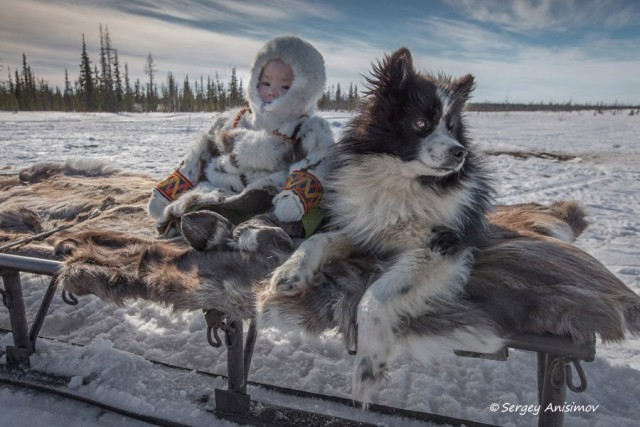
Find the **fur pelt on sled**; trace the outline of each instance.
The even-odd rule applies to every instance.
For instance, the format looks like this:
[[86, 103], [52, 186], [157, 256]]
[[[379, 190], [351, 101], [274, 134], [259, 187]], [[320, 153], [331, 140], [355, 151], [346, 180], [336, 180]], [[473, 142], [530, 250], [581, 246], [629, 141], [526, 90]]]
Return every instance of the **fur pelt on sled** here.
[[[326, 266], [315, 278], [315, 285], [297, 294], [282, 295], [268, 291], [268, 274], [288, 257], [293, 248], [278, 241], [264, 223], [248, 225], [256, 243], [254, 251], [196, 251], [180, 239], [157, 239], [153, 221], [145, 214], [145, 204], [155, 179], [123, 172], [96, 163], [91, 169], [68, 162], [64, 164], [38, 164], [18, 174], [0, 177], [0, 246], [66, 225], [73, 226], [41, 240], [30, 241], [4, 252], [66, 260], [58, 280], [67, 290], [77, 295], [93, 294], [108, 302], [124, 305], [127, 299], [138, 298], [186, 310], [217, 309], [231, 316], [245, 318], [254, 317], [258, 303], [264, 324], [278, 324], [316, 334], [335, 327], [350, 348], [355, 344], [355, 316], [358, 303], [365, 289], [386, 268], [386, 261], [361, 254]], [[470, 279], [458, 301], [404, 325], [407, 337], [426, 327], [435, 334], [469, 326], [484, 326], [498, 338], [520, 333], [566, 335], [580, 342], [589, 339], [594, 332], [607, 341], [622, 340], [626, 331], [640, 333], [640, 298], [590, 255], [570, 244], [586, 227], [583, 209], [575, 202], [560, 201], [549, 206], [527, 204], [499, 207], [488, 216], [491, 227], [488, 240], [477, 250]], [[97, 209], [99, 213], [95, 218], [89, 214]], [[206, 221], [197, 226], [207, 227]]]

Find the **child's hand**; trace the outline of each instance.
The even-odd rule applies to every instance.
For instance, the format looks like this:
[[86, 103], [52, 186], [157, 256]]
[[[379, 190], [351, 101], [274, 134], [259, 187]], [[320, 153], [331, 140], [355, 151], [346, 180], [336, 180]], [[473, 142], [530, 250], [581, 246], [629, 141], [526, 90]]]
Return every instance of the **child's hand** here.
[[275, 208], [274, 213], [279, 220], [283, 222], [295, 222], [300, 220], [305, 213], [303, 204], [298, 195], [290, 190], [284, 190], [275, 197], [273, 201]]

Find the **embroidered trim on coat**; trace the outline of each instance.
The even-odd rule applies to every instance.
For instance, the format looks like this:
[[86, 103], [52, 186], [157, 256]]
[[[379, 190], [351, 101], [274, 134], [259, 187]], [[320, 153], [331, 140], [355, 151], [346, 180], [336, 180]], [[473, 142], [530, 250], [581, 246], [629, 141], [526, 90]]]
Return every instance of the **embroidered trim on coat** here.
[[292, 190], [301, 200], [305, 208], [305, 212], [307, 212], [311, 209], [319, 204], [322, 198], [323, 192], [323, 188], [318, 178], [307, 172], [300, 170], [295, 170], [288, 178], [284, 186], [283, 190]]
[[233, 123], [232, 128], [236, 128], [244, 115], [244, 114], [249, 113], [251, 113], [251, 109], [249, 107], [245, 107], [240, 110], [235, 117]]
[[282, 133], [277, 130], [275, 130], [271, 132], [273, 135], [278, 136], [292, 143], [292, 144], [296, 144], [299, 143], [299, 139], [297, 139], [293, 137]]
[[167, 200], [171, 202], [178, 198], [183, 193], [188, 191], [195, 186], [178, 170], [175, 170], [172, 174], [168, 176], [160, 182], [155, 187]]

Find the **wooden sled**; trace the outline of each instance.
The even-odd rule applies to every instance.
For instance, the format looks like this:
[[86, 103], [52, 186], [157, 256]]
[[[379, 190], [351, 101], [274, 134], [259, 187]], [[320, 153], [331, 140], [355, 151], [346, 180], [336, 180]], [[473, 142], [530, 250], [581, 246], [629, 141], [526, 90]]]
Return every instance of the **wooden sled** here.
[[[60, 282], [74, 294], [93, 293], [110, 302], [122, 303], [125, 298], [142, 298], [182, 308], [204, 309], [212, 345], [227, 345], [228, 389], [215, 391], [216, 415], [240, 422], [258, 425], [310, 425], [312, 417], [318, 425], [329, 425], [327, 417], [271, 408], [252, 402], [246, 388], [253, 349], [257, 333], [255, 313], [252, 309], [242, 310], [231, 301], [216, 302], [215, 306], [205, 300], [187, 295], [193, 287], [194, 276], [170, 276], [172, 291], [152, 293], [139, 286], [172, 260], [195, 262], [211, 255], [192, 250], [182, 241], [157, 241], [152, 221], [146, 217], [144, 207], [152, 179], [119, 173], [74, 177], [67, 166], [51, 165], [30, 169], [20, 177], [11, 176], [0, 182], [3, 205], [0, 215], [0, 242], [11, 254], [0, 254], [0, 270], [4, 284], [3, 299], [10, 312], [14, 346], [7, 349], [7, 363], [13, 366], [28, 365], [49, 305]], [[565, 334], [533, 333], [514, 326], [513, 332], [505, 334], [505, 347], [497, 355], [458, 353], [458, 355], [496, 358], [506, 360], [509, 348], [536, 352], [538, 356], [538, 387], [540, 404], [564, 404], [567, 389], [577, 392], [585, 391], [587, 384], [580, 362], [594, 360], [596, 332], [605, 339], [614, 340], [622, 337], [624, 326], [636, 333], [640, 325], [615, 317], [625, 315], [639, 323], [640, 297], [628, 289], [595, 260], [586, 266], [599, 274], [590, 276], [603, 285], [590, 289], [610, 305], [590, 323], [579, 324], [579, 331], [570, 338]], [[517, 239], [537, 239], [566, 251], [582, 252], [545, 235], [546, 231], [568, 228], [571, 221], [549, 208], [536, 205], [526, 205], [498, 210], [494, 223], [501, 227], [502, 232], [525, 218], [534, 219], [525, 232], [518, 234]], [[29, 329], [22, 298], [20, 271], [53, 276], [36, 318]], [[135, 251], [135, 275], [129, 270], [114, 279], [113, 273], [120, 267], [106, 264], [101, 257], [106, 253], [110, 256], [122, 252], [123, 247]], [[397, 413], [436, 423], [459, 425], [485, 425], [480, 423], [429, 414], [417, 414], [395, 409]], [[539, 426], [557, 426], [563, 424], [563, 413], [540, 411]], [[246, 286], [241, 294], [245, 306], [250, 306], [264, 285], [264, 280]], [[292, 299], [263, 297], [270, 303], [294, 312]], [[326, 327], [336, 327], [344, 336], [353, 338], [347, 318], [343, 324], [326, 323]], [[87, 288], [75, 288], [77, 273], [96, 281]], [[345, 266], [333, 266], [334, 270], [325, 271], [325, 276], [335, 275], [336, 286], [340, 286], [338, 274]], [[61, 230], [42, 242], [35, 238], [57, 228]], [[244, 319], [251, 320], [245, 341], [243, 328]], [[365, 425], [342, 420], [332, 420], [340, 425]], [[390, 411], [386, 407], [371, 405], [371, 411]], [[580, 379], [574, 382], [572, 365]], [[278, 420], [286, 411], [289, 421]], [[105, 270], [113, 282], [105, 282]], [[305, 330], [305, 324], [291, 324]], [[320, 332], [306, 327], [308, 333]], [[300, 313], [294, 313], [294, 318], [301, 318]], [[320, 315], [310, 311], [311, 317]], [[223, 338], [216, 332], [223, 330]]]

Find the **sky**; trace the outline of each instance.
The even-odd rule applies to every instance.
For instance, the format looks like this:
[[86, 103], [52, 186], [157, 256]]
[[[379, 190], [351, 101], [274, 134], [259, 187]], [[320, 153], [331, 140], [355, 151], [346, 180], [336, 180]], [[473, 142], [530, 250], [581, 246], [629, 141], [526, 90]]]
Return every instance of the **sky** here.
[[416, 67], [427, 72], [444, 72], [455, 76], [471, 73], [476, 77], [475, 102], [530, 102], [617, 103], [640, 105], [640, 2], [633, 0], [351, 0], [242, 0], [113, 0], [0, 0], [0, 80], [7, 81], [9, 71], [21, 66], [23, 52], [36, 77], [63, 88], [65, 68], [71, 81], [78, 78], [83, 33], [92, 64], [99, 62], [100, 24], [109, 30], [112, 47], [117, 49], [121, 66], [127, 63], [130, 77], [145, 82], [144, 66], [148, 53], [152, 54], [157, 71], [156, 82], [163, 82], [171, 71], [180, 83], [188, 76], [190, 82], [218, 74], [221, 82], [228, 81], [232, 67], [236, 67], [239, 79], [248, 80], [248, 68], [257, 50], [270, 38], [283, 34], [300, 36], [314, 44], [324, 54], [329, 85], [340, 84], [344, 91], [352, 82], [361, 89], [373, 63], [402, 46], [411, 49]]

